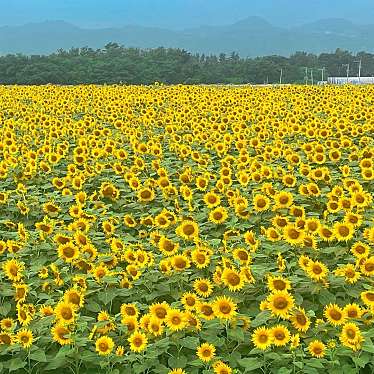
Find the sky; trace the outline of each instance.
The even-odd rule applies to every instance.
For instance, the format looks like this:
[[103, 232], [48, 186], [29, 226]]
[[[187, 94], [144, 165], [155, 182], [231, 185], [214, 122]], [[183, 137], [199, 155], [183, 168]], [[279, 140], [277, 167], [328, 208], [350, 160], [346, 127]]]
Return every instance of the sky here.
[[176, 29], [180, 29], [205, 25], [216, 25], [229, 24], [250, 16], [259, 16], [278, 26], [292, 26], [313, 21], [324, 18], [343, 18], [359, 24], [374, 23], [374, 0], [0, 0], [0, 26], [11, 25], [20, 25], [32, 22], [42, 22], [48, 20], [61, 20], [72, 23], [78, 26], [91, 28], [108, 27], [116, 27], [131, 24]]

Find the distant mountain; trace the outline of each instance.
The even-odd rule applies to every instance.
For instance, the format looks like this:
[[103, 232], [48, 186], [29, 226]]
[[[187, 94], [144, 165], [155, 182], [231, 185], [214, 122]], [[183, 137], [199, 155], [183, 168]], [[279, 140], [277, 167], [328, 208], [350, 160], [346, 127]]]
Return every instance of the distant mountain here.
[[161, 46], [183, 48], [189, 51], [210, 54], [237, 52], [242, 56], [251, 57], [274, 54], [287, 56], [297, 51], [304, 51], [316, 53], [333, 51], [337, 48], [345, 49], [355, 52], [363, 51], [374, 52], [374, 25], [356, 25], [344, 19], [326, 19], [296, 27], [288, 28], [282, 28], [274, 26], [260, 17], [249, 17], [230, 25], [214, 26], [203, 26], [180, 31], [131, 25], [118, 28], [84, 29], [63, 21], [48, 21], [41, 23], [32, 23], [21, 26], [8, 26], [0, 27], [0, 54], [16, 53], [31, 54], [49, 54], [60, 48], [64, 49], [87, 46], [94, 48], [101, 48], [109, 42], [116, 42], [127, 47], [152, 48]]

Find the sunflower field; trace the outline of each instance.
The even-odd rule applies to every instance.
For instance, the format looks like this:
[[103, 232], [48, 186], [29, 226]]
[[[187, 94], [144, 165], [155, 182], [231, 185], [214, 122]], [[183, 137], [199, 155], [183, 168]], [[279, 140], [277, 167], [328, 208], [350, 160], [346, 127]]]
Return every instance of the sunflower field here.
[[49, 86], [0, 86], [0, 373], [49, 373], [174, 374], [311, 373], [374, 373], [374, 211], [373, 207], [374, 153], [374, 87], [354, 86], [220, 87], [216, 86]]

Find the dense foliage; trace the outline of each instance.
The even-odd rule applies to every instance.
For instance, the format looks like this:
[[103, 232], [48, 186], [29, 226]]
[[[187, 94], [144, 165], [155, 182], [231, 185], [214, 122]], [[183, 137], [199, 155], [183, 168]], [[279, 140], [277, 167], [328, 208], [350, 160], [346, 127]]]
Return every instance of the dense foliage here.
[[[289, 57], [271, 56], [252, 58], [241, 58], [235, 52], [228, 56], [224, 54], [218, 56], [192, 55], [184, 50], [159, 48], [148, 50], [122, 47], [114, 43], [110, 43], [103, 49], [95, 50], [88, 48], [77, 48], [66, 51], [60, 50], [56, 53], [48, 56], [38, 56], [9, 55], [0, 57], [0, 84], [86, 84], [90, 83], [107, 84], [119, 83], [134, 84], [151, 84], [156, 81], [171, 84], [181, 83], [190, 84], [226, 83], [278, 83], [283, 69], [283, 83], [305, 83], [305, 67], [313, 69], [314, 81], [321, 80], [321, 68], [326, 67], [325, 75], [340, 76], [346, 76], [346, 68], [342, 65], [350, 63], [351, 69], [350, 75], [357, 75], [358, 65], [355, 61], [362, 59], [362, 76], [371, 76], [374, 72], [374, 55], [367, 53], [360, 53], [355, 56], [346, 51], [338, 50], [334, 53], [316, 55], [299, 52]], [[311, 69], [306, 76], [311, 83]]]
[[373, 223], [374, 87], [293, 86], [273, 87], [141, 86], [47, 86], [0, 86], [0, 372], [36, 373], [189, 374], [273, 373], [277, 374], [366, 373], [373, 372], [374, 336], [374, 227]]

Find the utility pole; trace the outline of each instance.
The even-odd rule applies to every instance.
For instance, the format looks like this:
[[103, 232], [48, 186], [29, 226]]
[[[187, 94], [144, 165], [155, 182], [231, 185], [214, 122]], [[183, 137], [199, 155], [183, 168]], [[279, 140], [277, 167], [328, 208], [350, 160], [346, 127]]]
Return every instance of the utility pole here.
[[354, 61], [354, 62], [359, 64], [358, 67], [358, 72], [359, 84], [361, 81], [361, 73], [362, 65], [362, 61], [361, 59], [357, 61]]
[[311, 84], [313, 85], [314, 84], [313, 71], [313, 67], [311, 70]]
[[306, 86], [308, 83], [308, 67], [303, 67], [305, 70], [305, 76], [304, 77]]
[[279, 83], [281, 86], [282, 83], [283, 69], [282, 67], [280, 70], [280, 78]]
[[346, 69], [346, 72], [347, 84], [349, 81], [348, 77], [349, 79], [350, 64], [343, 64], [342, 66], [344, 67], [345, 65]]
[[324, 67], [317, 70], [321, 71], [321, 74], [322, 82], [324, 82], [324, 77], [325, 67]]

